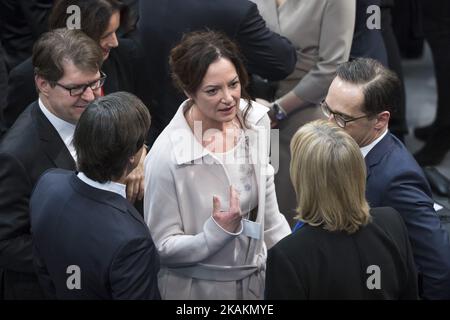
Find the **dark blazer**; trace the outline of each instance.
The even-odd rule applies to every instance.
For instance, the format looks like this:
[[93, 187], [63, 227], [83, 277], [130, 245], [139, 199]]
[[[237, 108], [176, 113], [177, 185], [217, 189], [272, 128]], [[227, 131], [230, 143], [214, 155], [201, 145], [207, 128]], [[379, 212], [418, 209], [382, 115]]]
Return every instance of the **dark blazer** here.
[[[104, 86], [104, 93], [107, 94], [119, 91], [126, 91], [141, 96], [138, 88], [139, 84], [138, 80], [141, 70], [140, 66], [142, 62], [143, 57], [138, 45], [132, 40], [128, 39], [121, 39], [118, 47], [111, 50], [108, 59], [102, 64], [102, 70], [107, 76]], [[14, 122], [20, 114], [29, 104], [37, 99], [38, 95], [35, 87], [33, 67], [31, 57], [12, 69], [9, 76], [9, 85], [7, 97], [7, 103], [4, 112], [5, 123], [8, 128], [11, 127]]]
[[[352, 235], [343, 232], [330, 232], [320, 227], [315, 227], [305, 224], [302, 228], [283, 239], [269, 250], [266, 277], [266, 299], [417, 299], [417, 279], [410, 246], [406, 229], [398, 213], [391, 208], [375, 208], [371, 210], [373, 221]], [[380, 289], [369, 289], [368, 284], [377, 284], [370, 277], [377, 274], [368, 267], [375, 265], [379, 267]]]
[[7, 54], [7, 66], [9, 71], [15, 66], [26, 59], [31, 55], [34, 42], [38, 39], [41, 34], [47, 31], [47, 20], [53, 4], [53, 0], [2, 0], [0, 3], [0, 40], [2, 41]]
[[[159, 270], [159, 259], [147, 226], [138, 212], [126, 199], [115, 193], [91, 187], [78, 178], [74, 172], [58, 169], [53, 169], [45, 173], [38, 182], [31, 197], [30, 212], [37, 271], [40, 282], [48, 297], [60, 299], [160, 299], [157, 281], [157, 274]], [[69, 266], [78, 266], [80, 273], [80, 289], [69, 289], [67, 283], [73, 272], [67, 272]]]
[[371, 207], [388, 206], [395, 208], [401, 215], [407, 228], [417, 268], [421, 277], [423, 297], [429, 299], [450, 299], [450, 243], [448, 233], [442, 227], [439, 219], [433, 207], [433, 202], [429, 185], [421, 169], [403, 144], [396, 138], [392, 134], [388, 133], [368, 154], [365, 158], [367, 169], [367, 183], [366, 196]]
[[147, 76], [145, 80], [150, 96], [144, 101], [151, 101], [152, 122], [150, 142], [151, 144], [170, 121], [176, 112], [180, 104], [185, 98], [183, 94], [174, 88], [170, 74], [168, 62], [170, 50], [181, 40], [183, 33], [194, 31], [209, 29], [223, 32], [238, 44], [244, 57], [249, 72], [270, 80], [281, 80], [287, 76], [293, 71], [296, 61], [296, 53], [295, 49], [288, 40], [269, 30], [259, 13], [256, 4], [247, 0], [168, 0], [162, 1], [152, 0], [140, 1], [140, 18], [138, 24], [138, 30], [146, 57]]
[[372, 5], [381, 6], [381, 0], [356, 0], [356, 14], [354, 34], [350, 55], [350, 59], [361, 57], [371, 58], [377, 60], [385, 66], [388, 67], [388, 63], [387, 54], [382, 34], [381, 29], [369, 29], [367, 26], [367, 20], [372, 14], [367, 14], [367, 8]]
[[3, 281], [5, 299], [34, 299], [42, 297], [34, 271], [32, 260], [32, 251], [29, 212], [29, 201], [32, 190], [41, 174], [49, 168], [62, 168], [70, 170], [75, 170], [75, 162], [56, 130], [41, 111], [37, 102], [34, 102], [23, 112], [14, 125], [3, 138], [0, 144], [0, 261], [0, 268], [5, 269]]
[[6, 127], [4, 123], [4, 120], [3, 111], [6, 105], [6, 96], [5, 92], [7, 92], [8, 82], [8, 73], [6, 67], [5, 59], [5, 55], [1, 41], [0, 42], [0, 140], [5, 130], [6, 132]]

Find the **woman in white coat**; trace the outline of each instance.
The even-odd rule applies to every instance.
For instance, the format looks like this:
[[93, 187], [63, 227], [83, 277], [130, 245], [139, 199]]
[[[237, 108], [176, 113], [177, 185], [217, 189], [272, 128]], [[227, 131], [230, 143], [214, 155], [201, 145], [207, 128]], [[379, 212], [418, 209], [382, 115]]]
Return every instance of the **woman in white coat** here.
[[186, 35], [178, 46], [171, 51], [170, 62], [173, 78], [189, 99], [182, 103], [173, 119], [155, 142], [145, 162], [145, 183], [146, 187], [144, 204], [145, 218], [161, 258], [161, 270], [159, 276], [159, 287], [163, 299], [263, 299], [267, 250], [291, 232], [289, 226], [278, 208], [273, 179], [273, 169], [268, 162], [270, 123], [266, 108], [250, 101], [246, 92], [248, 78], [236, 46], [223, 35], [213, 32], [200, 32]]

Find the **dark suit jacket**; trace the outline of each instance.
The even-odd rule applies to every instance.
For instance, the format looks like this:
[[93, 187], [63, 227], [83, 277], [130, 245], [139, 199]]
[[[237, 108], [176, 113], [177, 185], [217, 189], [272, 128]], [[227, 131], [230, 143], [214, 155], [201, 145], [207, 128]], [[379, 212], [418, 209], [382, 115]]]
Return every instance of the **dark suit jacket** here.
[[33, 44], [39, 37], [43, 33], [47, 30], [47, 18], [50, 12], [53, 2], [52, 0], [2, 0], [0, 3], [0, 40], [2, 41], [7, 54], [7, 63], [8, 71], [21, 62], [31, 56]]
[[372, 5], [380, 6], [382, 0], [356, 0], [356, 14], [354, 35], [350, 55], [351, 59], [362, 57], [371, 58], [377, 60], [385, 66], [388, 67], [388, 63], [387, 54], [382, 34], [381, 29], [369, 29], [367, 26], [367, 20], [373, 13], [367, 15], [367, 8]]
[[8, 82], [8, 73], [6, 67], [5, 59], [5, 55], [1, 41], [0, 42], [0, 140], [5, 130], [6, 132], [6, 127], [4, 123], [4, 120], [3, 111], [6, 105], [6, 96], [5, 92], [7, 92]]
[[75, 162], [56, 130], [41, 111], [37, 102], [34, 102], [23, 112], [14, 125], [3, 138], [0, 145], [0, 268], [6, 269], [3, 280], [5, 299], [33, 299], [42, 297], [34, 271], [32, 260], [32, 250], [29, 215], [29, 201], [32, 190], [41, 174], [50, 168], [62, 168], [70, 170], [75, 170]]
[[401, 214], [406, 226], [411, 244], [416, 265], [422, 278], [422, 294], [425, 299], [450, 299], [450, 243], [448, 233], [442, 227], [439, 219], [433, 207], [430, 188], [422, 171], [404, 145], [396, 138], [392, 134], [388, 133], [368, 154], [365, 158], [367, 169], [367, 183], [366, 196], [371, 207], [384, 206], [389, 206], [394, 208]]
[[[78, 178], [74, 172], [58, 169], [53, 169], [45, 173], [38, 182], [33, 192], [30, 203], [30, 212], [36, 265], [39, 279], [46, 293], [50, 298], [65, 299], [160, 299], [157, 281], [157, 274], [159, 270], [159, 259], [147, 226], [140, 215], [126, 199], [115, 193], [91, 187]], [[80, 289], [69, 289], [67, 285], [68, 278], [74, 274], [67, 271], [69, 266], [78, 266], [80, 271]]]
[[[349, 235], [345, 232], [330, 232], [320, 227], [313, 227], [307, 224], [297, 231], [282, 240], [269, 250], [266, 277], [266, 299], [417, 299], [417, 279], [411, 250], [406, 229], [398, 213], [391, 208], [372, 208], [371, 213], [373, 221], [353, 234]], [[369, 289], [368, 284], [377, 284], [370, 276], [376, 276], [376, 272], [368, 268], [375, 265], [379, 268], [380, 289]]]
[[152, 123], [150, 143], [152, 143], [173, 117], [180, 104], [185, 98], [182, 93], [174, 88], [170, 74], [168, 62], [170, 50], [181, 40], [183, 33], [194, 31], [209, 29], [223, 32], [238, 44], [246, 61], [248, 71], [270, 80], [281, 80], [287, 76], [293, 71], [296, 61], [296, 53], [295, 49], [286, 38], [282, 37], [268, 29], [255, 4], [247, 0], [148, 0], [140, 2], [140, 8], [138, 30], [146, 57], [147, 74], [146, 81], [150, 96], [144, 99], [151, 102]]
[[[132, 39], [121, 39], [118, 47], [111, 50], [108, 59], [103, 63], [102, 70], [107, 76], [104, 86], [104, 93], [107, 94], [119, 91], [126, 91], [141, 96], [138, 88], [139, 84], [138, 79], [142, 68], [140, 68], [142, 56], [142, 52]], [[20, 64], [11, 71], [9, 77], [9, 85], [7, 97], [7, 104], [4, 113], [5, 122], [7, 127], [11, 127], [14, 122], [20, 114], [29, 104], [37, 99], [38, 95], [35, 87], [33, 67], [31, 57]]]

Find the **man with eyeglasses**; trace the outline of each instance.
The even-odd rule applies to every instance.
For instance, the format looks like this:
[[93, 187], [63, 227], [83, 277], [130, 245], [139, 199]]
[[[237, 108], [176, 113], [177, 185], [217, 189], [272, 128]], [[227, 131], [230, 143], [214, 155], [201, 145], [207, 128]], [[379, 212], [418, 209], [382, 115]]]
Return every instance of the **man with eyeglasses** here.
[[398, 107], [400, 100], [400, 83], [396, 75], [374, 60], [368, 59], [358, 59], [342, 64], [337, 70], [337, 75], [331, 84], [325, 100], [321, 105], [324, 114], [351, 135], [359, 145], [367, 166], [367, 183], [366, 196], [371, 207], [394, 207], [401, 215], [407, 228], [420, 281], [421, 296], [426, 299], [450, 299], [450, 246], [449, 235], [442, 227], [433, 206], [430, 188], [422, 171], [412, 156], [402, 143], [388, 131], [388, 124], [392, 111]]
[[56, 29], [43, 35], [36, 43], [33, 50], [33, 62], [35, 73], [35, 82], [39, 95], [38, 101], [30, 104], [3, 138], [0, 145], [0, 268], [4, 269], [3, 292], [5, 299], [38, 299], [43, 298], [33, 267], [32, 240], [30, 231], [29, 206], [30, 195], [40, 175], [50, 168], [60, 168], [70, 170], [75, 170], [76, 153], [72, 141], [75, 125], [89, 102], [100, 96], [106, 76], [99, 71], [103, 61], [103, 54], [97, 43], [79, 30]]

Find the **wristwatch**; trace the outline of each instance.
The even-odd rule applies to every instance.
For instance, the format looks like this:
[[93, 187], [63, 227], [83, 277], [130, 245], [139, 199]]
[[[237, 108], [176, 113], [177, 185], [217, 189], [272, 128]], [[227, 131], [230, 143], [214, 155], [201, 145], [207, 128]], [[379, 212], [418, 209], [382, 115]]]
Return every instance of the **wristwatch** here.
[[281, 121], [287, 118], [287, 114], [285, 110], [275, 101], [272, 105], [271, 108], [273, 111], [275, 117], [277, 121]]

